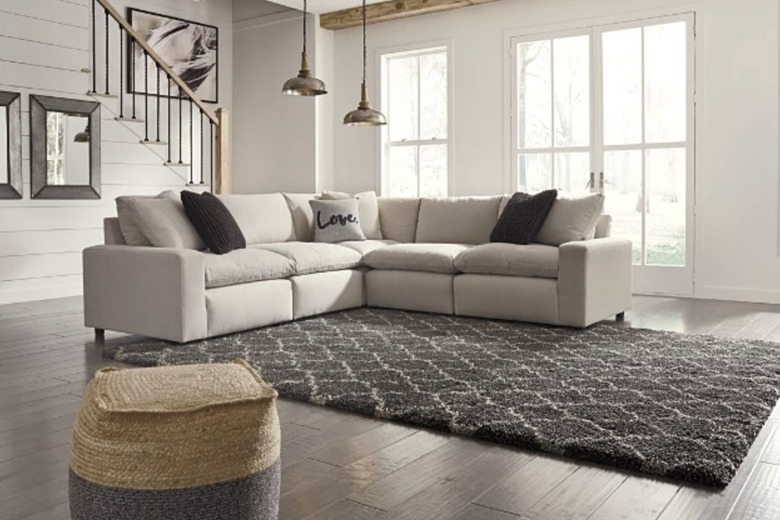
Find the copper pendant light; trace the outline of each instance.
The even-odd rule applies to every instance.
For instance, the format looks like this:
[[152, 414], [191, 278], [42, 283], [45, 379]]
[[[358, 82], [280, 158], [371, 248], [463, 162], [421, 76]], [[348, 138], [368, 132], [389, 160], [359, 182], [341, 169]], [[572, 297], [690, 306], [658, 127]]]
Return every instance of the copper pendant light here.
[[381, 126], [387, 124], [385, 115], [379, 111], [372, 108], [367, 96], [366, 77], [367, 51], [366, 26], [366, 0], [363, 0], [363, 18], [362, 22], [363, 30], [363, 73], [361, 89], [361, 100], [357, 109], [347, 114], [344, 119], [344, 125], [351, 126]]
[[324, 82], [312, 76], [308, 63], [307, 54], [307, 0], [304, 0], [303, 31], [303, 48], [301, 66], [298, 76], [287, 81], [284, 85], [282, 91], [284, 94], [298, 96], [317, 96], [327, 94], [327, 91]]

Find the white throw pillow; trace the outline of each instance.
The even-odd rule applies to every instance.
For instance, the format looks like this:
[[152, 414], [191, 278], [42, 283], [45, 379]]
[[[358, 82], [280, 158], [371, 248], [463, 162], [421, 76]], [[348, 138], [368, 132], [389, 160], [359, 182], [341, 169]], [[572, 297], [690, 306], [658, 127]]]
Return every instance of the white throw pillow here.
[[135, 199], [129, 201], [129, 210], [133, 220], [144, 235], [154, 247], [160, 247], [199, 250], [205, 250], [206, 246], [186, 215], [182, 203], [168, 198], [153, 198], [151, 199]]
[[309, 201], [314, 215], [314, 242], [335, 243], [349, 241], [362, 241], [367, 240], [360, 226], [359, 201], [353, 198], [334, 200]]
[[557, 246], [570, 242], [592, 239], [595, 234], [595, 229], [604, 208], [604, 194], [594, 194], [579, 198], [558, 198], [553, 205], [536, 239], [538, 243]]
[[353, 195], [344, 192], [326, 191], [322, 195], [322, 200], [339, 200], [353, 198], [359, 200], [359, 209], [361, 225], [365, 238], [375, 240], [382, 240], [383, 236], [380, 223], [378, 200], [375, 191], [364, 192]]
[[180, 200], [178, 194], [171, 190], [167, 190], [159, 194], [155, 197], [149, 196], [120, 196], [115, 199], [118, 219], [121, 232], [127, 245], [141, 247], [150, 247], [152, 245], [148, 238], [140, 230], [133, 217], [130, 208], [130, 204], [132, 200], [141, 199], [151, 199], [155, 198], [160, 199], [164, 198], [176, 201]]

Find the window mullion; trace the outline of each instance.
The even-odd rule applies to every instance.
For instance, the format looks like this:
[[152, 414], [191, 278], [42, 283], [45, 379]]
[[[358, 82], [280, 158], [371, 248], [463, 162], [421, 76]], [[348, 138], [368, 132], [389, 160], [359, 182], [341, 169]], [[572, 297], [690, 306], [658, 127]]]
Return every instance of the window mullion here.
[[552, 185], [547, 187], [551, 189], [557, 185], [555, 161], [556, 157], [555, 144], [555, 135], [557, 126], [555, 119], [555, 40], [553, 37], [550, 41], [550, 79], [551, 113], [551, 135], [550, 140], [551, 150], [550, 154], [551, 164], [550, 162], [551, 179]]
[[[422, 127], [421, 92], [421, 57], [419, 54], [416, 59], [417, 69], [417, 140], [419, 143], [422, 139], [421, 129]], [[421, 196], [421, 179], [420, 156], [420, 150], [421, 148], [418, 144], [417, 149], [417, 161], [416, 165], [417, 175], [417, 190], [418, 196]]]

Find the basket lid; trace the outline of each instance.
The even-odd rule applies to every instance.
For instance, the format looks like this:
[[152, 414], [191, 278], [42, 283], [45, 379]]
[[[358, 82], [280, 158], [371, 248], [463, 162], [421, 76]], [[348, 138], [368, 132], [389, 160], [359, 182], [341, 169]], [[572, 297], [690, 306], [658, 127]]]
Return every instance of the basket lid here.
[[96, 405], [104, 411], [119, 413], [137, 412], [144, 413], [165, 413], [188, 412], [214, 406], [275, 399], [278, 394], [245, 362], [240, 360], [229, 364], [208, 364], [125, 369], [108, 368], [99, 371], [92, 382]]

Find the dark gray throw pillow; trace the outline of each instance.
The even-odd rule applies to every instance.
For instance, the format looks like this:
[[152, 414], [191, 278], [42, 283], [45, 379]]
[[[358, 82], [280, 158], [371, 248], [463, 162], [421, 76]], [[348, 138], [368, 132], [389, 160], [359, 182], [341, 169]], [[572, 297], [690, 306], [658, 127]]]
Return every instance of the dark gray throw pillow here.
[[500, 242], [524, 245], [529, 244], [535, 240], [547, 217], [557, 197], [557, 190], [547, 190], [534, 195], [518, 192], [511, 197], [492, 232], [490, 238], [491, 242]]
[[246, 240], [240, 228], [232, 215], [225, 205], [213, 194], [206, 192], [199, 194], [189, 191], [181, 191], [181, 198], [185, 213], [203, 241], [213, 253], [220, 255], [229, 253], [234, 250], [246, 248]]
[[340, 200], [311, 200], [309, 203], [313, 211], [314, 221], [314, 242], [336, 243], [346, 241], [362, 241], [366, 240], [359, 221], [359, 201], [355, 199], [344, 199]]

